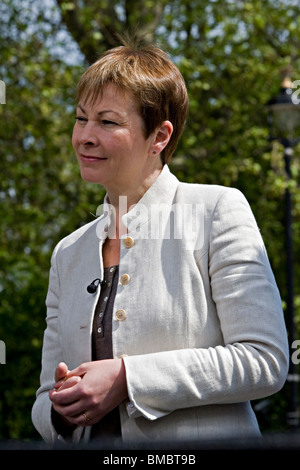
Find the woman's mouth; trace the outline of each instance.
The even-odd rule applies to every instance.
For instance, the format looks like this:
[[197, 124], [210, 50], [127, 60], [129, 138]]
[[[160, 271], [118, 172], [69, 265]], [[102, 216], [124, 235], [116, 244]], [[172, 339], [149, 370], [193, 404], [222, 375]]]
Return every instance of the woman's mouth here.
[[88, 162], [90, 163], [102, 161], [107, 160], [107, 158], [103, 157], [96, 157], [96, 156], [80, 154], [80, 160], [84, 162]]

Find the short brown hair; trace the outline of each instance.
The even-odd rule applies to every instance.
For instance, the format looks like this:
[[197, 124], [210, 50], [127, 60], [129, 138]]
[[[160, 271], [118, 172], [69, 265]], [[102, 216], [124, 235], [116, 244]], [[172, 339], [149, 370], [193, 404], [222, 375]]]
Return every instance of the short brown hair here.
[[85, 102], [89, 100], [95, 101], [101, 94], [106, 84], [112, 83], [124, 91], [132, 93], [137, 101], [145, 126], [146, 138], [167, 119], [173, 124], [173, 132], [169, 142], [161, 154], [163, 164], [169, 162], [177, 146], [178, 141], [183, 131], [188, 111], [188, 96], [184, 80], [179, 70], [166, 53], [156, 46], [136, 42], [132, 44], [123, 42], [124, 45], [109, 50], [105, 53], [85, 71], [78, 83], [76, 94], [77, 101], [83, 100]]

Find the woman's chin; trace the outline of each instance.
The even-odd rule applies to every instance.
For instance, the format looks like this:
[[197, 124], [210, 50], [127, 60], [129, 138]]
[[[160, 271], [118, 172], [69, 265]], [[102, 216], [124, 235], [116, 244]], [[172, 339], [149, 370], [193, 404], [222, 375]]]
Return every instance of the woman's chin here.
[[86, 181], [85, 182], [98, 184], [102, 185], [103, 183], [103, 179], [100, 175], [96, 175], [94, 172], [86, 171], [86, 169], [81, 169], [80, 171], [82, 180]]

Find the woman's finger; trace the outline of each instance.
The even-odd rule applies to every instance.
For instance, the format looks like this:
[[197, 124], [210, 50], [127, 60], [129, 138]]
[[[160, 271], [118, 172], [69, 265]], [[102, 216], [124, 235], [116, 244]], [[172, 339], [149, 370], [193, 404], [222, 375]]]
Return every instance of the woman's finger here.
[[54, 388], [56, 391], [61, 390], [63, 390], [71, 387], [75, 385], [81, 381], [81, 377], [77, 376], [71, 377], [67, 377], [67, 375], [64, 379], [54, 384]]
[[55, 371], [55, 382], [59, 382], [61, 380], [65, 377], [66, 377], [69, 371], [67, 366], [64, 362], [60, 362], [57, 367]]

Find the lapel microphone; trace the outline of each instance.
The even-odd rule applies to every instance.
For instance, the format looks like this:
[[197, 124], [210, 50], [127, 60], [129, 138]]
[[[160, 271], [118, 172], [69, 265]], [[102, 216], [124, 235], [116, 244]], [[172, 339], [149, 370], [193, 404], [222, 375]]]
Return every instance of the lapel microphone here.
[[101, 285], [101, 286], [105, 284], [106, 282], [107, 281], [102, 281], [98, 278], [96, 278], [96, 279], [92, 281], [92, 283], [87, 286], [87, 289], [88, 293], [93, 294], [97, 291], [98, 286]]

